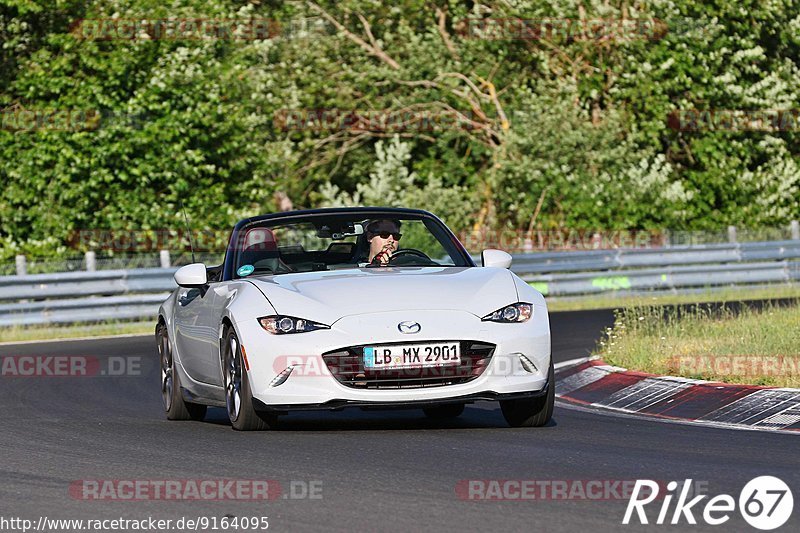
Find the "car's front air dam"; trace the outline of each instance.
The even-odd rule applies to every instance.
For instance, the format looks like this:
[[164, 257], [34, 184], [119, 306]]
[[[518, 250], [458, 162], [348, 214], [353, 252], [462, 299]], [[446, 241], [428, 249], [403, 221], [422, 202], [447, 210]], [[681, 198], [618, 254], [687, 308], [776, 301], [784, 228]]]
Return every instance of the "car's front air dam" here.
[[361, 401], [338, 399], [331, 400], [321, 404], [266, 404], [257, 399], [253, 400], [254, 409], [261, 412], [285, 413], [293, 411], [327, 410], [336, 411], [352, 407], [376, 409], [419, 409], [449, 404], [468, 403], [473, 403], [477, 401], [493, 401], [527, 399], [544, 396], [547, 392], [547, 384], [543, 390], [527, 392], [501, 394], [490, 392], [479, 393], [463, 396], [454, 397], [438, 400], [422, 400], [385, 402], [377, 401]]

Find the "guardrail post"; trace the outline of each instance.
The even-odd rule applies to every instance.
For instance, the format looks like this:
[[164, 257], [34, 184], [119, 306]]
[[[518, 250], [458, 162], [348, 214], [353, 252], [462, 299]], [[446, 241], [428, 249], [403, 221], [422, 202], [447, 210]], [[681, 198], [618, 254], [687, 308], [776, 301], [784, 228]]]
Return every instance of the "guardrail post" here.
[[736, 243], [737, 241], [737, 230], [736, 226], [728, 226], [728, 242], [731, 243]]
[[790, 225], [791, 229], [791, 236], [792, 240], [800, 240], [800, 221], [796, 220], [792, 220]]
[[27, 276], [27, 270], [26, 257], [23, 255], [16, 255], [15, 259], [16, 265], [16, 270], [17, 276]]
[[87, 251], [85, 255], [86, 271], [92, 272], [96, 271], [97, 264], [96, 263], [96, 256], [95, 252], [91, 251]]
[[161, 268], [170, 268], [171, 266], [171, 261], [170, 252], [167, 250], [161, 250], [160, 253], [160, 262]]
[[531, 236], [526, 236], [526, 237], [523, 242], [523, 252], [526, 253], [532, 253], [534, 248], [533, 247], [533, 240], [529, 237]]

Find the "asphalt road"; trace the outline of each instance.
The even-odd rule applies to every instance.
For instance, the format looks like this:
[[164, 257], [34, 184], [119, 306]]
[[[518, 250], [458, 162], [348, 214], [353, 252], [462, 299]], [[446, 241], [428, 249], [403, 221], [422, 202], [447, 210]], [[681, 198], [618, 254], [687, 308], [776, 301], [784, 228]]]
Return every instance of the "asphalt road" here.
[[[229, 428], [223, 409], [211, 409], [205, 422], [167, 422], [162, 412], [156, 354], [151, 336], [119, 339], [0, 346], [0, 355], [89, 355], [103, 362], [107, 358], [141, 358], [140, 374], [117, 377], [0, 377], [0, 414], [0, 527], [4, 518], [115, 519], [177, 519], [181, 517], [268, 517], [271, 531], [539, 531], [751, 530], [736, 511], [725, 526], [663, 526], [621, 525], [628, 500], [589, 501], [584, 499], [503, 501], [473, 501], [461, 499], [456, 490], [469, 480], [532, 480], [549, 481], [602, 480], [609, 483], [645, 478], [662, 481], [694, 479], [712, 495], [731, 494], [736, 500], [745, 483], [756, 476], [775, 475], [787, 482], [800, 501], [800, 440], [791, 435], [729, 430], [665, 423], [557, 405], [553, 424], [541, 429], [509, 429], [496, 404], [474, 404], [456, 421], [445, 423], [428, 421], [420, 411], [301, 413], [286, 417], [280, 430], [260, 433], [238, 433]], [[190, 480], [219, 479], [270, 479], [279, 482], [285, 496], [271, 501], [98, 501], [82, 499], [69, 491], [70, 484], [84, 480]], [[610, 311], [556, 313], [551, 316], [555, 360], [562, 361], [588, 354], [601, 330], [613, 320]], [[781, 531], [799, 531], [797, 511]], [[655, 520], [660, 502], [647, 507], [651, 522]], [[302, 497], [308, 487], [320, 498]], [[702, 523], [702, 501], [694, 516]]]

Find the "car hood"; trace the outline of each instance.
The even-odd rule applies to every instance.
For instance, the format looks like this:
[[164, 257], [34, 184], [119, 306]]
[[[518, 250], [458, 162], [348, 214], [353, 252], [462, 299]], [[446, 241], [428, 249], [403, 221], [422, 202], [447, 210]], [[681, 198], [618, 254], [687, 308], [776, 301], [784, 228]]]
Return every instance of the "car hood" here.
[[248, 280], [261, 290], [278, 313], [316, 321], [330, 325], [343, 316], [390, 311], [419, 310], [463, 310], [481, 317], [517, 300], [517, 293], [511, 272], [505, 269], [476, 267], [416, 267], [390, 268], [368, 268], [289, 274], [248, 278]]

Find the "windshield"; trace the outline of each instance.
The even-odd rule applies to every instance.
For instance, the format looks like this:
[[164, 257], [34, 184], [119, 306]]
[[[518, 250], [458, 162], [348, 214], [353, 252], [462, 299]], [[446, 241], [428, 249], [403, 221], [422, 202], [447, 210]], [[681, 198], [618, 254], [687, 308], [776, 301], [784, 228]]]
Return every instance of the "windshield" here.
[[[297, 217], [289, 219], [270, 219], [242, 228], [234, 251], [234, 277], [270, 274], [275, 275], [303, 272], [335, 270], [363, 267], [368, 268], [383, 266], [400, 267], [469, 267], [466, 253], [443, 225], [434, 219], [420, 216], [396, 216], [393, 212], [390, 219], [385, 214], [365, 219], [363, 214]], [[388, 248], [389, 252], [382, 262], [374, 257]]]

